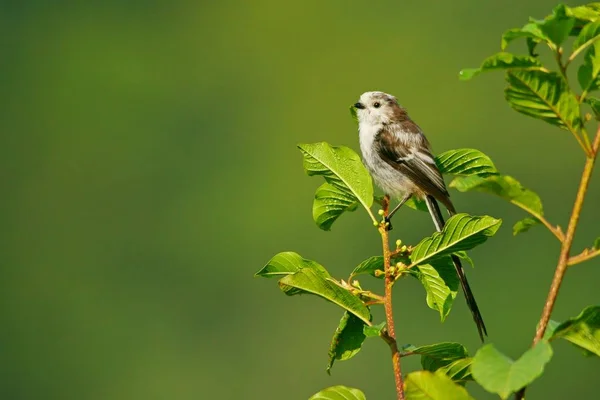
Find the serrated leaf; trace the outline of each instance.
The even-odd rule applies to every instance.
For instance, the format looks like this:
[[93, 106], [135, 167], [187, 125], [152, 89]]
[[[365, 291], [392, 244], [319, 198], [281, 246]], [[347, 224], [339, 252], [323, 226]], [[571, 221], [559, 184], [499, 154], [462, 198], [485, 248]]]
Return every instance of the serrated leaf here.
[[386, 326], [386, 322], [384, 321], [379, 324], [370, 326], [366, 325], [364, 325], [363, 329], [363, 333], [364, 333], [366, 337], [370, 337], [381, 336], [383, 330]]
[[499, 394], [502, 399], [506, 399], [514, 392], [529, 384], [542, 374], [545, 364], [549, 361], [552, 356], [552, 348], [546, 341], [542, 341], [527, 351], [515, 362], [500, 352], [491, 344], [486, 345], [479, 349], [474, 358], [471, 367], [471, 372], [474, 379], [485, 389], [490, 392]]
[[599, 79], [600, 71], [600, 41], [595, 41], [586, 52], [582, 65], [579, 68], [577, 73], [578, 81], [583, 91], [586, 93], [596, 90], [600, 87]]
[[457, 251], [468, 250], [486, 241], [488, 237], [493, 236], [500, 226], [501, 220], [486, 216], [478, 217], [465, 214], [457, 214], [449, 218], [441, 233], [436, 231], [432, 236], [424, 238], [413, 250], [410, 258], [413, 265], [429, 263], [438, 258], [449, 255]]
[[527, 217], [515, 223], [513, 227], [513, 235], [515, 236], [520, 233], [526, 232], [532, 227], [540, 223], [540, 221], [536, 218], [531, 217]]
[[577, 316], [557, 325], [550, 333], [550, 340], [561, 338], [566, 340], [581, 348], [586, 350], [600, 357], [600, 306], [588, 306]]
[[285, 276], [279, 281], [279, 285], [282, 291], [289, 295], [299, 294], [298, 291], [305, 293], [314, 294], [327, 300], [339, 306], [355, 315], [366, 323], [370, 323], [370, 313], [366, 305], [356, 296], [346, 289], [333, 282], [332, 279], [313, 269], [304, 268], [292, 274]]
[[483, 178], [477, 176], [457, 177], [451, 182], [449, 186], [463, 192], [475, 190], [481, 192], [496, 195], [533, 214], [543, 215], [543, 209], [541, 200], [535, 192], [525, 188], [515, 178], [505, 175], [495, 175]]
[[329, 360], [327, 368], [327, 372], [329, 375], [335, 360], [347, 360], [351, 358], [359, 352], [366, 337], [363, 331], [364, 327], [367, 326], [364, 322], [353, 314], [346, 311], [343, 315], [333, 336], [328, 354], [329, 356]]
[[464, 175], [462, 176], [475, 175], [484, 176], [498, 174], [498, 171], [490, 158], [479, 150], [473, 149], [463, 148], [447, 151], [442, 153], [436, 157], [436, 163], [441, 172], [445, 174]]
[[442, 323], [449, 313], [454, 300], [456, 298], [459, 282], [451, 257], [445, 257], [433, 261], [433, 265], [427, 264], [417, 266], [411, 270], [411, 275], [417, 278], [426, 290], [426, 300], [427, 304], [430, 308], [439, 312]]
[[435, 371], [452, 363], [457, 360], [468, 357], [468, 351], [463, 345], [453, 342], [442, 342], [434, 344], [416, 347], [417, 346], [409, 345], [402, 346], [402, 351], [412, 354], [416, 354], [421, 355], [421, 364], [424, 369], [430, 371]]
[[444, 374], [440, 372], [433, 373], [428, 371], [416, 371], [407, 375], [405, 382], [405, 394], [407, 400], [473, 400], [465, 388], [455, 383], [448, 377]]
[[345, 211], [349, 209], [354, 202], [360, 202], [371, 215], [370, 208], [373, 201], [373, 189], [371, 177], [356, 153], [348, 147], [342, 146], [336, 147], [324, 142], [309, 144], [301, 144], [297, 146], [303, 154], [303, 162], [306, 173], [311, 176], [316, 175], [323, 176], [328, 185], [320, 187], [317, 191], [313, 208], [313, 217], [320, 228], [326, 230], [330, 229], [332, 223]]
[[309, 400], [366, 400], [364, 393], [358, 389], [346, 387], [346, 386], [339, 385], [327, 388], [317, 393], [309, 398]]
[[517, 69], [538, 69], [542, 68], [542, 64], [537, 58], [530, 56], [519, 56], [506, 52], [500, 52], [485, 59], [479, 68], [464, 69], [460, 71], [459, 76], [461, 80], [469, 80], [483, 72], [496, 70]]
[[262, 269], [255, 273], [255, 277], [273, 278], [274, 277], [279, 278], [297, 272], [303, 268], [307, 268], [312, 269], [321, 273], [327, 277], [331, 276], [323, 266], [316, 262], [311, 260], [305, 259], [295, 252], [281, 252], [274, 256]]
[[511, 70], [506, 73], [506, 78], [509, 85], [505, 90], [505, 97], [511, 107], [521, 113], [539, 119], [568, 130], [573, 131], [580, 126], [578, 101], [562, 77], [556, 73], [537, 70]]
[[473, 380], [470, 369], [472, 362], [472, 358], [467, 357], [465, 358], [459, 359], [449, 364], [438, 369], [437, 371], [443, 373], [458, 384], [463, 385], [468, 381]]

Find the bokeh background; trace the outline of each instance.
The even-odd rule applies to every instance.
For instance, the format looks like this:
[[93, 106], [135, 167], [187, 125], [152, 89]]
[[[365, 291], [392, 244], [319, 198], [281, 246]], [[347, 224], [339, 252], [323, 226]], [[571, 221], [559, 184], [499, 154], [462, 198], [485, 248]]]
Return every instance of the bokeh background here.
[[[278, 251], [293, 250], [326, 266], [335, 276], [344, 277], [360, 261], [380, 251], [379, 238], [363, 211], [343, 216], [328, 233], [318, 230], [311, 218], [311, 199], [321, 179], [305, 177], [296, 143], [324, 140], [358, 149], [357, 129], [347, 109], [366, 90], [382, 90], [395, 94], [428, 135], [436, 152], [462, 147], [478, 148], [491, 156], [501, 171], [513, 175], [542, 196], [548, 219], [565, 227], [584, 160], [570, 134], [513, 112], [504, 101], [502, 74], [487, 74], [467, 83], [457, 80], [460, 68], [477, 66], [483, 58], [498, 50], [501, 32], [549, 13], [555, 1], [458, 1], [433, 3], [391, 1], [168, 1], [31, 1], [0, 3], [0, 263], [0, 398], [10, 399], [303, 399], [329, 385], [344, 384], [362, 388], [370, 400], [394, 398], [389, 349], [380, 341], [370, 340], [353, 360], [336, 364], [330, 377], [325, 372], [329, 342], [341, 314], [335, 306], [307, 296], [288, 298], [279, 291], [275, 282], [252, 277]], [[515, 239], [510, 228], [525, 213], [488, 195], [452, 193], [458, 210], [504, 218], [504, 225], [496, 237], [472, 253], [477, 268], [467, 271], [495, 345], [514, 358], [529, 347], [559, 253], [557, 241], [540, 226]], [[462, 296], [444, 325], [424, 303], [425, 293], [416, 280], [406, 280], [395, 289], [398, 340], [418, 345], [447, 340], [463, 342], [474, 354], [480, 343]], [[584, 357], [568, 343], [556, 343], [554, 359], [528, 392], [531, 399], [593, 398], [597, 393], [600, 360]], [[573, 268], [567, 275], [553, 317], [560, 321], [575, 315], [586, 305], [600, 303], [600, 258]], [[574, 248], [577, 252], [600, 235], [600, 175], [595, 172]], [[398, 214], [392, 236], [413, 244], [433, 231], [428, 216], [406, 208]], [[478, 399], [495, 398], [470, 383], [469, 388]], [[420, 367], [416, 357], [402, 364], [406, 372]]]

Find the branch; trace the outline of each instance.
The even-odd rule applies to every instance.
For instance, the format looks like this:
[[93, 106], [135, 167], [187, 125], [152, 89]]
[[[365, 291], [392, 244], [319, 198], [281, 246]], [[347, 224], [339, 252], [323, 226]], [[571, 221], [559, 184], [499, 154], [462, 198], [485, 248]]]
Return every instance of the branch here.
[[588, 249], [586, 249], [579, 254], [575, 256], [570, 257], [568, 261], [568, 265], [569, 267], [580, 263], [588, 260], [592, 258], [600, 255], [600, 249], [594, 250]]
[[[400, 355], [397, 344], [393, 317], [392, 298], [392, 289], [395, 277], [390, 271], [391, 263], [391, 254], [389, 246], [389, 238], [388, 231], [384, 223], [379, 225], [379, 231], [381, 235], [383, 248], [384, 267], [385, 275], [385, 286], [384, 305], [386, 317], [387, 329], [382, 337], [389, 345], [392, 355], [392, 360], [396, 387], [397, 397], [398, 400], [405, 400], [403, 382], [400, 364]], [[387, 216], [389, 208], [389, 197], [386, 196], [382, 203], [384, 214]]]
[[592, 148], [592, 155], [587, 158], [571, 216], [564, 241], [561, 250], [558, 263], [550, 290], [536, 333], [533, 344], [537, 344], [542, 338], [548, 323], [561, 284], [568, 265], [569, 255], [585, 197], [597, 154], [600, 147], [600, 125], [599, 127]]
[[[562, 244], [558, 262], [553, 279], [541, 317], [536, 330], [536, 334], [533, 341], [533, 345], [537, 344], [543, 337], [550, 319], [555, 302], [566, 271], [569, 265], [571, 248], [577, 226], [585, 197], [589, 184], [597, 154], [600, 147], [600, 126], [599, 124], [590, 153], [587, 157], [577, 194], [565, 237]], [[522, 388], [516, 395], [517, 400], [525, 399], [524, 398], [526, 388]]]

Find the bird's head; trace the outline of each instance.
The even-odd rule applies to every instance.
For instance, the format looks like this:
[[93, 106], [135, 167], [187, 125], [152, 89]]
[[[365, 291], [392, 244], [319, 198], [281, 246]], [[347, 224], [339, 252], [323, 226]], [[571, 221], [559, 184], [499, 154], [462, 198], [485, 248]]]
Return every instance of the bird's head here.
[[376, 124], [397, 122], [406, 116], [406, 112], [398, 103], [395, 97], [386, 93], [378, 91], [373, 91], [369, 92], [366, 92], [361, 95], [359, 101], [352, 106], [356, 109], [356, 113], [359, 123]]

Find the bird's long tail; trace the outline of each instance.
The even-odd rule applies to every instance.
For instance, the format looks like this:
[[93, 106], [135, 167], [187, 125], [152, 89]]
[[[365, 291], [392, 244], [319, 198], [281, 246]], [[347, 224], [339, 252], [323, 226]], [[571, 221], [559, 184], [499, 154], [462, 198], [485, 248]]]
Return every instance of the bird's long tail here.
[[[469, 285], [463, 268], [459, 258], [455, 255], [451, 255], [452, 259], [466, 299], [467, 304], [472, 314], [473, 318], [478, 330], [479, 335], [483, 343], [484, 340], [484, 335], [487, 336], [487, 331], [482, 317], [471, 289]], [[441, 211], [437, 202], [433, 197], [428, 195], [425, 200], [426, 200], [427, 206], [436, 228], [438, 232], [442, 230], [445, 224]]]

